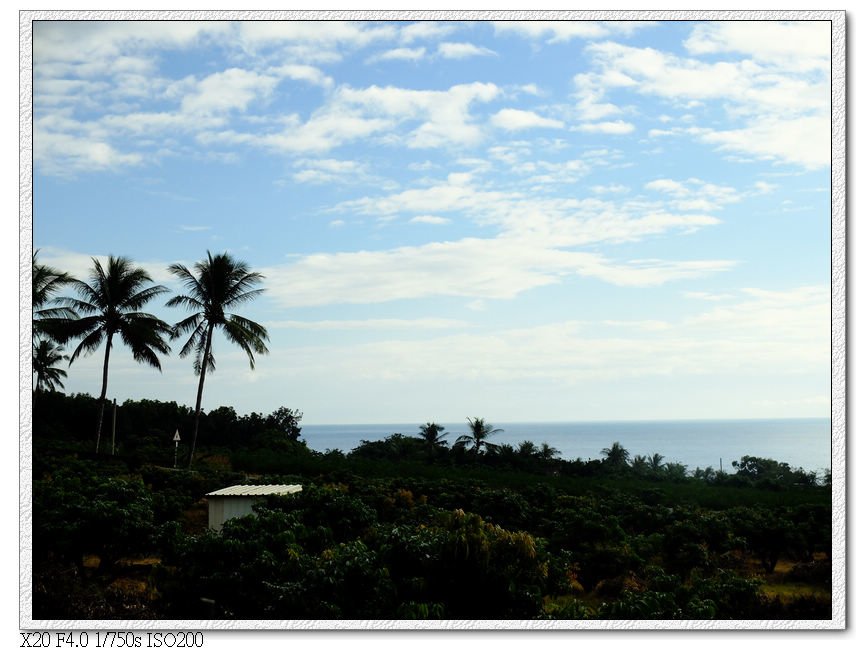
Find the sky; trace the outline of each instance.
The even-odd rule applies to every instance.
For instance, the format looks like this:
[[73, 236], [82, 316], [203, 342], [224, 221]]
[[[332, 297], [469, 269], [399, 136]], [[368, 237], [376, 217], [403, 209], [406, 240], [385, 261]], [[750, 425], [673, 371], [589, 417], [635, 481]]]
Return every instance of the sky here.
[[[305, 423], [460, 421], [470, 415], [494, 422], [694, 418], [829, 417], [831, 384], [830, 27], [829, 22], [52, 22], [35, 23], [33, 34], [33, 243], [42, 262], [86, 280], [93, 258], [126, 255], [175, 295], [181, 289], [166, 267], [226, 251], [265, 276], [264, 294], [239, 312], [269, 328], [269, 351], [251, 371], [244, 353], [219, 337], [215, 345], [216, 371], [206, 379], [203, 406], [268, 413], [281, 406], [302, 410]], [[197, 380], [177, 341], [160, 372], [138, 364], [121, 344], [112, 349], [108, 398], [165, 400], [194, 405]], [[66, 392], [100, 393], [102, 350], [69, 366]], [[188, 315], [160, 299], [147, 308], [172, 324]]]

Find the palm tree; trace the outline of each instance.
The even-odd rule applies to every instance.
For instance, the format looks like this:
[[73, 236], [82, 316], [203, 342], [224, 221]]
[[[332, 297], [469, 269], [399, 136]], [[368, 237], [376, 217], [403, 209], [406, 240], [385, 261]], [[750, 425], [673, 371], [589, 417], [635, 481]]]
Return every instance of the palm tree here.
[[662, 470], [663, 464], [664, 456], [657, 453], [654, 453], [648, 461], [649, 467], [653, 473], [658, 473]]
[[66, 307], [83, 315], [79, 319], [68, 321], [62, 340], [73, 338], [82, 339], [70, 357], [70, 365], [82, 354], [87, 355], [95, 351], [104, 341], [105, 347], [96, 447], [98, 454], [108, 381], [109, 358], [115, 334], [130, 348], [136, 361], [145, 363], [161, 371], [161, 365], [156, 353], [167, 354], [171, 350], [164, 338], [172, 333], [171, 327], [159, 318], [139, 310], [150, 300], [168, 290], [164, 286], [150, 285], [152, 278], [143, 268], [135, 267], [128, 258], [109, 256], [105, 269], [94, 257], [89, 283], [79, 280], [69, 280], [69, 284], [82, 299], [63, 298], [59, 301]]
[[170, 265], [169, 271], [180, 279], [187, 290], [187, 294], [176, 296], [168, 301], [167, 306], [182, 306], [194, 313], [174, 326], [174, 337], [190, 334], [179, 355], [183, 358], [194, 353], [194, 370], [199, 379], [196, 402], [194, 432], [189, 464], [191, 469], [196, 446], [203, 390], [206, 373], [215, 369], [213, 350], [213, 334], [215, 329], [221, 329], [229, 341], [237, 345], [246, 352], [252, 370], [255, 366], [254, 353], [266, 354], [268, 350], [265, 343], [269, 338], [265, 327], [238, 315], [225, 311], [250, 301], [264, 291], [256, 287], [264, 279], [260, 273], [250, 272], [246, 263], [236, 260], [226, 253], [214, 256], [208, 251], [206, 260], [196, 262], [194, 272], [179, 264]]
[[444, 439], [448, 434], [447, 432], [443, 433], [445, 426], [430, 422], [424, 424], [419, 426], [420, 431], [419, 436], [425, 443], [429, 450], [430, 454], [434, 454], [436, 449], [447, 445]]
[[57, 306], [48, 307], [53, 303], [57, 303], [56, 293], [74, 280], [70, 275], [38, 262], [39, 249], [32, 254], [32, 288], [33, 336], [40, 339], [45, 336], [52, 338], [62, 338], [61, 334], [55, 330], [57, 326], [71, 319], [77, 318], [77, 312], [67, 307]]
[[33, 342], [33, 373], [37, 375], [34, 387], [34, 394], [45, 390], [52, 391], [64, 387], [62, 381], [67, 375], [66, 371], [55, 366], [60, 362], [69, 358], [67, 355], [63, 354], [64, 349], [50, 341], [44, 339]]
[[543, 442], [538, 450], [538, 454], [541, 459], [546, 462], [550, 461], [561, 455], [561, 452], [557, 449], [551, 446], [547, 442]]
[[497, 445], [488, 442], [487, 438], [496, 433], [502, 432], [504, 429], [494, 429], [492, 425], [485, 423], [484, 419], [480, 418], [467, 418], [471, 433], [468, 435], [462, 435], [454, 442], [454, 447], [463, 449], [470, 445], [473, 453], [480, 454], [484, 449], [492, 451], [497, 450]]
[[610, 448], [604, 448], [601, 452], [605, 457], [604, 462], [615, 468], [625, 467], [630, 459], [630, 453], [618, 442], [614, 442]]
[[538, 453], [538, 449], [534, 442], [529, 440], [525, 440], [520, 443], [517, 449], [517, 453], [521, 456], [529, 458], [534, 457]]

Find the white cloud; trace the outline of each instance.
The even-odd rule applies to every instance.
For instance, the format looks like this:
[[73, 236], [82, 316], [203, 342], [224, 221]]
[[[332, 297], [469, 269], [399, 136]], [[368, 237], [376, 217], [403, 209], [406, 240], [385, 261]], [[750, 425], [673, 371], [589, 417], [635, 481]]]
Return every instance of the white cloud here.
[[440, 318], [419, 318], [417, 319], [382, 319], [348, 320], [300, 321], [291, 320], [271, 321], [264, 324], [269, 329], [293, 329], [323, 331], [332, 330], [427, 330], [460, 329], [472, 326], [468, 322], [460, 320]]
[[729, 21], [698, 24], [683, 44], [690, 53], [697, 55], [728, 53], [739, 53], [751, 57], [756, 61], [789, 70], [800, 71], [825, 70], [829, 65], [831, 35], [829, 21], [797, 21], [787, 22], [765, 21]]
[[766, 159], [779, 159], [813, 169], [825, 166], [829, 161], [831, 150], [831, 124], [828, 115], [824, 116], [799, 117], [795, 119], [773, 118], [762, 119], [745, 128], [713, 131], [702, 136], [703, 141], [718, 145], [721, 149], [742, 152]]
[[458, 24], [446, 22], [422, 21], [410, 23], [400, 29], [399, 40], [405, 43], [410, 43], [419, 40], [430, 40], [445, 36], [453, 32], [458, 29]]
[[655, 286], [676, 280], [699, 277], [731, 268], [732, 262], [719, 260], [677, 261], [651, 260], [612, 261], [599, 254], [564, 250], [543, 246], [526, 238], [502, 237], [495, 239], [470, 238], [449, 242], [440, 242], [380, 251], [362, 251], [347, 253], [323, 253], [305, 256], [290, 264], [263, 270], [268, 281], [268, 295], [280, 303], [294, 307], [336, 304], [372, 304], [404, 299], [414, 299], [433, 296], [447, 296], [477, 299], [509, 299], [534, 288], [560, 283], [565, 275], [575, 275], [595, 279], [621, 286]]
[[436, 167], [436, 164], [429, 160], [427, 160], [420, 162], [413, 162], [408, 165], [408, 168], [413, 171], [427, 171], [432, 169]]
[[[567, 321], [526, 328], [503, 329], [483, 334], [468, 333], [451, 335], [424, 341], [385, 341], [366, 345], [356, 352], [360, 358], [345, 360], [350, 363], [379, 359], [377, 363], [366, 364], [367, 372], [375, 373], [375, 368], [398, 366], [406, 378], [421, 368], [440, 377], [470, 376], [488, 380], [543, 378], [566, 382], [599, 381], [667, 376], [694, 377], [703, 375], [782, 376], [820, 371], [824, 366], [829, 347], [828, 329], [819, 322], [828, 306], [828, 288], [812, 293], [797, 288], [785, 293], [792, 298], [781, 310], [764, 300], [741, 299], [728, 308], [729, 319], [717, 319], [712, 311], [678, 321], [643, 320], [607, 322]], [[407, 366], [388, 362], [399, 358], [409, 360]]]
[[751, 377], [782, 377], [823, 371], [830, 346], [829, 331], [822, 319], [828, 310], [828, 287], [811, 290], [794, 289], [784, 293], [789, 298], [780, 309], [771, 299], [741, 296], [720, 315], [716, 309], [678, 320], [560, 321], [532, 327], [494, 329], [490, 331], [457, 333], [424, 340], [391, 338], [370, 343], [317, 348], [309, 361], [311, 372], [317, 366], [341, 374], [396, 381], [412, 380], [420, 373], [442, 380], [471, 378], [488, 381], [547, 379], [565, 383], [586, 381], [604, 382], [635, 378], [720, 376]]
[[203, 144], [242, 144], [263, 148], [282, 153], [324, 153], [344, 144], [388, 130], [394, 126], [394, 121], [382, 118], [367, 117], [347, 110], [343, 107], [326, 107], [312, 115], [306, 122], [301, 122], [299, 116], [291, 115], [283, 118], [283, 130], [271, 133], [249, 132], [243, 133], [231, 130], [205, 132], [198, 135], [198, 140]]
[[592, 73], [581, 73], [574, 76], [574, 83], [577, 89], [576, 95], [577, 101], [576, 108], [581, 119], [589, 121], [599, 120], [622, 112], [621, 108], [611, 103], [602, 101], [609, 83], [608, 79]]
[[[479, 191], [470, 184], [470, 175], [451, 173], [446, 182], [439, 182], [429, 187], [408, 189], [398, 193], [376, 198], [366, 197], [342, 203], [337, 206], [337, 210], [354, 211], [370, 215], [391, 215], [403, 212], [412, 212], [422, 214], [468, 210], [499, 204], [503, 200], [507, 199], [509, 195], [499, 191]], [[520, 196], [512, 193], [510, 197], [515, 199]]]
[[427, 51], [423, 46], [416, 48], [397, 48], [385, 51], [371, 56], [366, 59], [366, 63], [373, 63], [383, 61], [416, 61], [422, 59]]
[[379, 23], [366, 23], [355, 21], [291, 21], [241, 21], [236, 23], [241, 41], [248, 47], [255, 49], [265, 46], [289, 44], [302, 44], [311, 45], [321, 48], [333, 48], [343, 46], [355, 48], [362, 47], [381, 40], [390, 40], [396, 37], [398, 30], [394, 25]]
[[448, 42], [439, 43], [437, 52], [439, 56], [448, 59], [462, 59], [477, 56], [494, 56], [496, 53], [490, 49], [469, 43]]
[[157, 48], [186, 48], [206, 38], [220, 38], [230, 33], [231, 27], [230, 23], [218, 21], [35, 21], [33, 27], [34, 66], [48, 63], [87, 64], [91, 67], [75, 67], [79, 72], [103, 74], [105, 62], [133, 51], [147, 51]]
[[[344, 202], [336, 206], [335, 211], [375, 216], [380, 219], [391, 219], [399, 215], [454, 214], [470, 218], [482, 225], [495, 225], [501, 233], [545, 246], [575, 246], [604, 241], [613, 242], [635, 241], [643, 237], [673, 230], [688, 232], [718, 223], [717, 219], [689, 208], [681, 213], [670, 212], [662, 202], [626, 201], [619, 203], [592, 198], [543, 198], [532, 192], [489, 190], [475, 186], [471, 175], [451, 173], [447, 179], [422, 188], [413, 188], [378, 197], [366, 197]], [[579, 159], [560, 163], [536, 162], [530, 182], [573, 182], [586, 172], [585, 161]], [[696, 198], [724, 196], [724, 190], [699, 181], [702, 194], [694, 194]]]
[[33, 152], [34, 160], [45, 173], [61, 176], [70, 176], [79, 172], [96, 171], [115, 171], [121, 168], [139, 165], [144, 161], [140, 154], [120, 152], [107, 142], [63, 133], [52, 132], [39, 129], [37, 124], [33, 140]]
[[295, 182], [302, 183], [322, 184], [339, 182], [344, 183], [354, 182], [366, 178], [366, 168], [357, 161], [330, 159], [303, 159], [295, 161], [294, 166], [302, 169], [292, 175]]
[[545, 161], [539, 161], [529, 164], [525, 170], [521, 169], [517, 171], [525, 171], [531, 174], [527, 179], [528, 184], [560, 184], [575, 183], [585, 177], [591, 169], [590, 164], [580, 158], [556, 163]]
[[619, 184], [612, 183], [614, 184], [600, 185], [596, 185], [591, 187], [592, 192], [599, 194], [607, 194], [611, 193], [616, 194], [626, 193], [630, 191], [629, 187]]
[[253, 101], [267, 96], [275, 87], [278, 82], [278, 78], [236, 68], [232, 68], [221, 72], [212, 74], [200, 81], [195, 91], [185, 96], [181, 103], [181, 111], [185, 113], [206, 115], [234, 110], [244, 110]]
[[777, 189], [779, 185], [768, 183], [764, 181], [756, 181], [754, 184], [755, 191], [759, 194], [766, 194], [771, 193]]
[[685, 298], [708, 301], [717, 301], [728, 300], [734, 297], [732, 294], [722, 294], [700, 291], [686, 291], [681, 293]]
[[586, 123], [577, 126], [577, 130], [590, 133], [600, 133], [612, 135], [625, 135], [633, 132], [635, 128], [633, 124], [620, 120], [610, 122]]
[[323, 73], [319, 68], [310, 65], [294, 64], [288, 64], [272, 68], [269, 72], [280, 77], [285, 77], [299, 81], [303, 81], [326, 88], [332, 87], [334, 83], [332, 78]]
[[830, 290], [824, 286], [805, 286], [786, 291], [749, 288], [741, 290], [747, 300], [735, 305], [720, 306], [688, 320], [689, 326], [703, 328], [721, 328], [731, 339], [746, 336], [756, 329], [763, 331], [769, 345], [780, 350], [783, 340], [798, 339], [802, 346], [790, 346], [790, 354], [804, 353], [807, 348], [807, 356], [813, 361], [826, 361], [830, 353], [830, 325], [831, 321]]
[[695, 210], [708, 212], [717, 210], [727, 204], [739, 202], [742, 196], [735, 188], [706, 182], [695, 178], [690, 178], [683, 182], [675, 181], [671, 179], [659, 179], [646, 183], [645, 188], [672, 196], [671, 203], [677, 209], [685, 211]]
[[512, 109], [502, 109], [492, 116], [491, 123], [495, 126], [502, 129], [512, 131], [534, 128], [563, 128], [564, 124], [558, 120], [543, 117], [531, 111]]
[[637, 29], [648, 25], [648, 22], [617, 21], [607, 22], [582, 21], [525, 21], [495, 22], [494, 26], [496, 33], [510, 33], [534, 40], [544, 40], [548, 43], [566, 42], [575, 38], [590, 39], [602, 38], [616, 34], [629, 35]]
[[452, 222], [450, 219], [443, 217], [431, 215], [420, 215], [410, 219], [410, 223], [419, 223], [435, 225], [445, 225]]
[[476, 144], [482, 137], [481, 129], [473, 121], [470, 111], [471, 104], [478, 102], [489, 102], [501, 93], [494, 83], [477, 83], [455, 85], [445, 91], [429, 91], [405, 89], [390, 86], [386, 87], [372, 86], [364, 89], [340, 88], [335, 98], [335, 103], [373, 115], [381, 115], [400, 121], [424, 121], [421, 125], [409, 133], [407, 139], [408, 146], [421, 148], [457, 145]]
[[[650, 48], [636, 48], [612, 42], [590, 44], [587, 48], [600, 72], [593, 79], [613, 81], [600, 83], [609, 87], [620, 86], [624, 78], [633, 83], [632, 89], [642, 94], [656, 95], [671, 102], [688, 107], [699, 107], [708, 102], [721, 103], [729, 119], [729, 127], [717, 127], [717, 119], [711, 126], [649, 130], [650, 137], [689, 134], [704, 142], [729, 150], [814, 168], [828, 164], [830, 147], [828, 40], [825, 44], [824, 64], [802, 74], [794, 64], [789, 68], [780, 68], [776, 65], [783, 57], [777, 52], [788, 51], [794, 44], [760, 46], [752, 42], [755, 32], [749, 31], [753, 59], [724, 60], [708, 62], [693, 58], [687, 58]], [[692, 41], [692, 51], [726, 53], [717, 40], [704, 40]], [[741, 39], [733, 49], [748, 49]], [[772, 36], [770, 22], [769, 27], [764, 37]], [[765, 63], [767, 57], [772, 59], [772, 65]], [[808, 48], [817, 47], [809, 40]], [[777, 54], [766, 54], [771, 48]]]

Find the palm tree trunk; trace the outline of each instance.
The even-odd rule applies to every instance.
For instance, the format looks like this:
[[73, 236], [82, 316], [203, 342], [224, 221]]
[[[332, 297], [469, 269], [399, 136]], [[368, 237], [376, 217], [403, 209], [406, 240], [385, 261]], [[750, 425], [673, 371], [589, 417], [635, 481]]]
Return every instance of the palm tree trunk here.
[[104, 412], [105, 399], [107, 391], [108, 376], [109, 358], [113, 334], [109, 333], [107, 337], [103, 369], [103, 377], [102, 388], [100, 398], [100, 408], [97, 429], [96, 454], [99, 454], [100, 441]]
[[214, 326], [211, 323], [208, 328], [207, 338], [204, 353], [202, 357], [196, 403], [194, 431], [192, 445], [189, 460], [188, 469], [191, 470], [195, 451], [199, 426], [199, 420], [201, 409], [201, 405], [203, 390], [207, 367], [207, 360], [210, 354], [213, 330]]

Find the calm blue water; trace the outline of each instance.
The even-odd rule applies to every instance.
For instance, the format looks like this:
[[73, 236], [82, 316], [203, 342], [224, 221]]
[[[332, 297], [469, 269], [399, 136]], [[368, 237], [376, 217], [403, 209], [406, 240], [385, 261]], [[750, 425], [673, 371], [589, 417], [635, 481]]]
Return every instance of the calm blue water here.
[[[770, 458], [818, 473], [831, 466], [831, 424], [828, 418], [808, 419], [696, 420], [542, 423], [491, 423], [505, 431], [492, 437], [491, 442], [518, 445], [521, 441], [530, 440], [538, 445], [546, 442], [560, 451], [563, 459], [601, 459], [601, 449], [610, 447], [613, 442], [620, 442], [631, 454], [651, 455], [657, 452], [665, 457], [665, 462], [681, 462], [690, 468], [712, 466], [717, 469], [720, 461], [726, 471], [732, 471], [731, 462], [747, 455]], [[380, 440], [394, 433], [415, 436], [419, 431], [417, 424], [303, 425], [302, 436], [310, 448], [319, 451], [337, 449], [348, 452], [359, 445], [361, 440]], [[468, 432], [467, 422], [443, 423], [450, 434], [446, 438], [451, 444], [458, 436]]]

